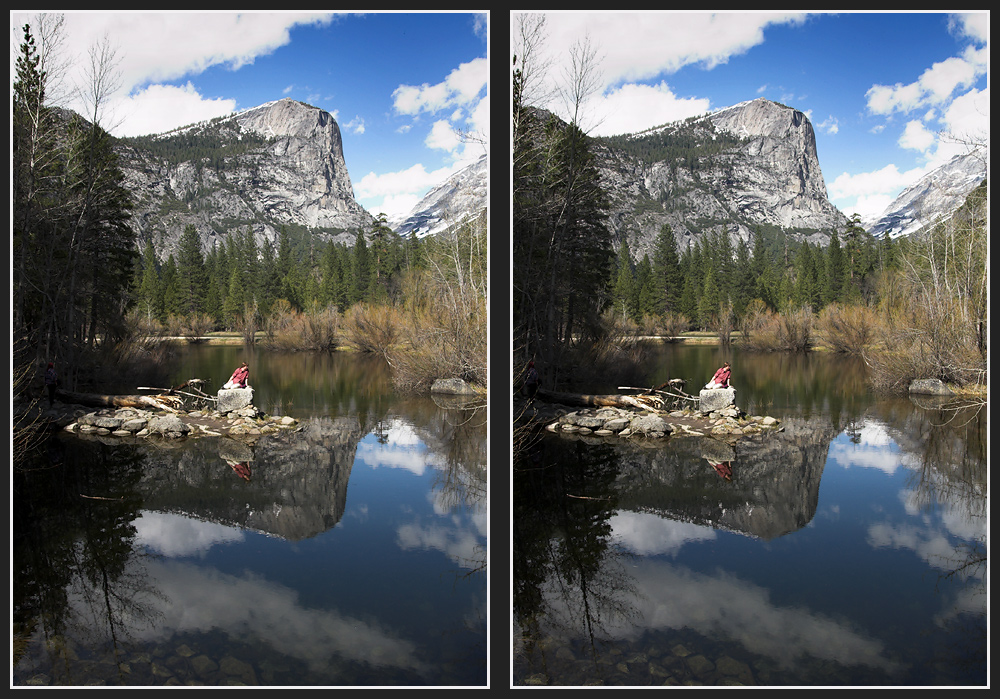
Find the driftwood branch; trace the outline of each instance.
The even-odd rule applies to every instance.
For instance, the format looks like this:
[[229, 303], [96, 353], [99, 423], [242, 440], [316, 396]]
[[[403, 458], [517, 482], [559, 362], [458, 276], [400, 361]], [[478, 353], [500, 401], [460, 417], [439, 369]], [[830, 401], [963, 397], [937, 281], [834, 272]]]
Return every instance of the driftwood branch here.
[[188, 396], [194, 398], [215, 401], [219, 400], [217, 398], [200, 392], [196, 393], [190, 393], [178, 390], [179, 389], [167, 389], [151, 387], [137, 387], [137, 390], [146, 390], [166, 392], [170, 395], [176, 394]]
[[[175, 388], [137, 387], [137, 390], [144, 391], [155, 391], [160, 392], [169, 396], [176, 395], [182, 395], [197, 399], [217, 402], [217, 398], [209, 395], [201, 391], [200, 388], [205, 382], [205, 380], [199, 379], [189, 379]], [[183, 391], [184, 388], [190, 388], [194, 393]]]
[[[654, 394], [658, 394], [668, 396], [674, 398], [698, 402], [700, 399], [696, 396], [689, 395], [681, 388], [684, 384], [683, 379], [672, 379], [654, 388], [619, 386], [618, 390], [627, 390], [640, 391], [643, 395]], [[667, 390], [662, 390], [669, 385], [675, 392]]]

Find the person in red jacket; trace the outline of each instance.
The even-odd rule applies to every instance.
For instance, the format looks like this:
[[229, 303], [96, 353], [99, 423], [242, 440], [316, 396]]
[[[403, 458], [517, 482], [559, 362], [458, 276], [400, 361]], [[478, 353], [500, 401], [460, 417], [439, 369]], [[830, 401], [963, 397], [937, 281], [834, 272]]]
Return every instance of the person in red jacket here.
[[246, 388], [249, 372], [248, 365], [244, 362], [233, 372], [231, 379], [222, 387], [226, 389], [239, 388]]
[[730, 362], [726, 362], [717, 370], [712, 379], [705, 387], [706, 389], [723, 388], [729, 388], [730, 386], [729, 382], [731, 374]]

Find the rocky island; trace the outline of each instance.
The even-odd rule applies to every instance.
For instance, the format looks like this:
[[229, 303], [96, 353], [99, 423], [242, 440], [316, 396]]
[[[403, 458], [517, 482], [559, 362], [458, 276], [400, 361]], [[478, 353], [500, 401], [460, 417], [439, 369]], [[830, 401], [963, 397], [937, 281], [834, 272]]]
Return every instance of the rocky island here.
[[[702, 389], [698, 397], [681, 393], [667, 393], [674, 400], [663, 400], [662, 391], [653, 390], [637, 395], [600, 395], [568, 394], [539, 390], [534, 400], [515, 407], [515, 427], [542, 429], [567, 437], [590, 437], [601, 441], [626, 439], [649, 441], [683, 436], [710, 437], [731, 443], [745, 437], [782, 429], [780, 421], [770, 416], [750, 416], [735, 405], [735, 388]], [[681, 404], [685, 398], [690, 405]]]

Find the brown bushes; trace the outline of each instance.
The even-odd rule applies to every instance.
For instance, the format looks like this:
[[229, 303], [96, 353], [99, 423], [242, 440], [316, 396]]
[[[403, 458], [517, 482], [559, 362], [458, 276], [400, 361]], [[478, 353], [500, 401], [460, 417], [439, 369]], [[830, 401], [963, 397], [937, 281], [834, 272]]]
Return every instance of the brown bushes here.
[[333, 351], [340, 345], [340, 316], [336, 308], [314, 306], [307, 312], [294, 312], [287, 300], [281, 299], [275, 303], [270, 313], [264, 320], [264, 328], [267, 345], [274, 349], [289, 351]]
[[936, 378], [948, 383], [964, 386], [987, 383], [986, 364], [978, 346], [975, 328], [965, 321], [963, 311], [958, 300], [924, 303], [919, 295], [915, 295], [893, 309], [883, 311], [883, 322], [878, 340], [863, 353], [869, 367], [873, 388], [888, 392], [904, 392], [912, 380], [925, 378]]
[[859, 355], [875, 340], [880, 321], [876, 313], [866, 306], [852, 305], [847, 306], [835, 303], [824, 308], [819, 315], [817, 323], [817, 335], [822, 344], [836, 352]]
[[381, 305], [359, 304], [348, 309], [343, 321], [343, 334], [346, 344], [361, 352], [376, 354], [388, 359], [390, 351], [394, 349], [402, 335], [403, 317], [396, 307]]
[[807, 351], [813, 347], [813, 331], [814, 319], [811, 310], [807, 308], [789, 311], [780, 314], [769, 310], [761, 300], [755, 299], [748, 307], [740, 324], [741, 338], [740, 343], [742, 347], [755, 351], [789, 351], [796, 352]]
[[406, 315], [405, 331], [408, 339], [405, 347], [401, 347], [389, 357], [394, 373], [394, 383], [399, 389], [413, 391], [427, 389], [436, 378], [457, 377], [481, 386], [487, 385], [487, 329], [485, 321], [485, 301], [479, 309], [468, 312], [446, 303], [431, 302], [423, 309], [411, 309]]

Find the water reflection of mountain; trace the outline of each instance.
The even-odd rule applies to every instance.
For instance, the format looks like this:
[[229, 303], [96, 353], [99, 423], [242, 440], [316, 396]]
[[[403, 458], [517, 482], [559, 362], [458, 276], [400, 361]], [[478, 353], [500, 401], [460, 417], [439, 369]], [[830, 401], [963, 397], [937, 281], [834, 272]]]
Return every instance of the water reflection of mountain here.
[[838, 431], [827, 418], [786, 420], [783, 432], [773, 433], [760, 440], [744, 440], [733, 446], [711, 438], [686, 438], [671, 440], [663, 447], [651, 449], [640, 446], [624, 446], [619, 450], [621, 466], [616, 485], [619, 509], [653, 514], [670, 519], [704, 525], [770, 540], [800, 529], [810, 522], [816, 512], [820, 483], [830, 443]]
[[[145, 447], [146, 468], [138, 487], [144, 494], [144, 509], [183, 513], [200, 519], [262, 532], [293, 541], [312, 537], [335, 526], [344, 514], [348, 484], [358, 445], [364, 433], [357, 418], [339, 418], [317, 418], [303, 421], [297, 430], [262, 436], [253, 446], [228, 438], [201, 438], [174, 445], [161, 442]], [[249, 471], [249, 480], [242, 475], [243, 467]]]

